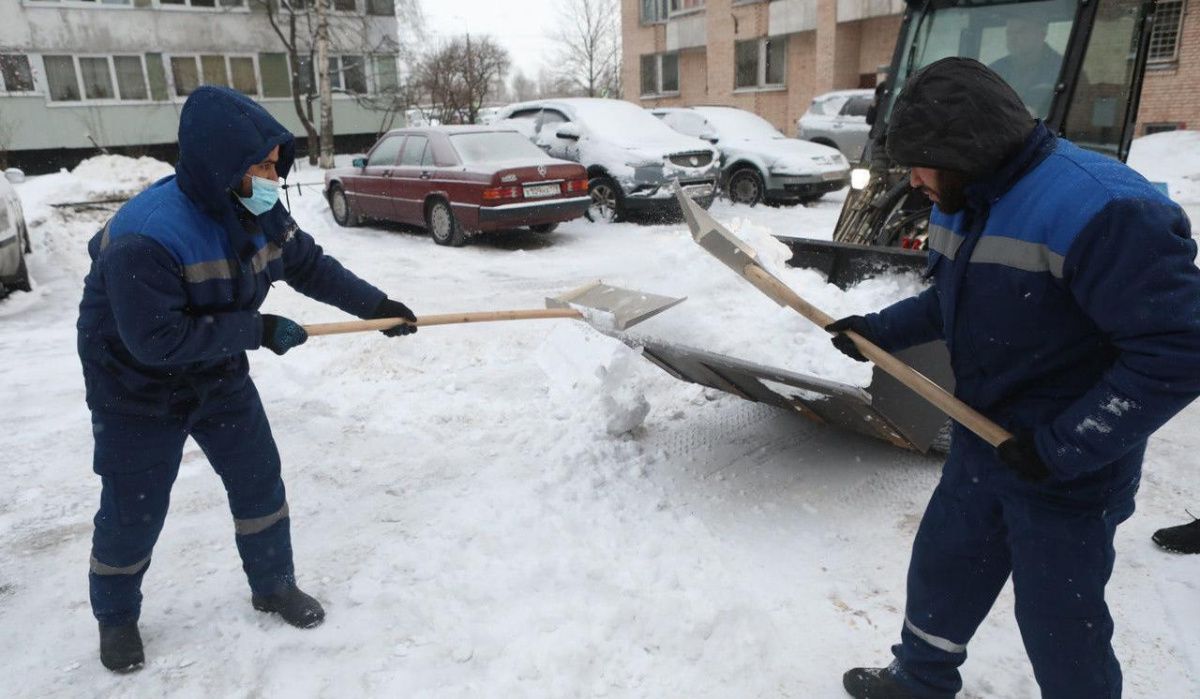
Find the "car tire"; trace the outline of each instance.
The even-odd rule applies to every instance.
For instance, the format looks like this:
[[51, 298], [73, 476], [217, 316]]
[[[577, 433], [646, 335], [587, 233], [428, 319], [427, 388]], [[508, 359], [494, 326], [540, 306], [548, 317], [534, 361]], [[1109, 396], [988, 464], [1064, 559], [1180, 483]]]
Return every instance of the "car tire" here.
[[585, 216], [589, 221], [611, 223], [620, 221], [624, 216], [623, 193], [616, 181], [607, 176], [599, 176], [589, 180], [588, 190], [592, 203], [585, 212]]
[[746, 167], [735, 171], [730, 176], [726, 187], [727, 195], [731, 202], [754, 206], [763, 201], [765, 188], [762, 176], [755, 168]]
[[340, 226], [347, 227], [354, 227], [361, 224], [361, 219], [352, 209], [349, 199], [340, 185], [334, 185], [330, 187], [329, 198], [329, 205], [334, 219]]
[[32, 291], [26, 263], [24, 256], [22, 254], [17, 271], [17, 280], [12, 286], [14, 289], [25, 292]]
[[559, 225], [556, 221], [555, 223], [537, 224], [530, 225], [530, 230], [539, 234], [549, 234], [553, 232], [558, 228]]
[[443, 199], [436, 199], [426, 207], [426, 220], [427, 228], [434, 242], [439, 245], [454, 247], [462, 247], [466, 241], [466, 233], [459, 224], [449, 204]]

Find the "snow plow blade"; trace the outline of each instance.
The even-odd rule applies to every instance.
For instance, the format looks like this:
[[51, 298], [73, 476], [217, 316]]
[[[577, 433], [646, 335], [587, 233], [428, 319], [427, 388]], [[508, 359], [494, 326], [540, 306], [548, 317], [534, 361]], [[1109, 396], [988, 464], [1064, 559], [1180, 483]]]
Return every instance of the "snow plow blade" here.
[[788, 236], [774, 236], [791, 249], [793, 255], [788, 261], [789, 266], [815, 269], [825, 274], [828, 282], [845, 289], [865, 279], [886, 272], [909, 272], [920, 274], [924, 271], [926, 263], [926, 252], [892, 247], [869, 246]]
[[[878, 368], [874, 368], [871, 385], [866, 389], [821, 378], [757, 364], [728, 356], [646, 338], [621, 335], [620, 339], [628, 345], [641, 350], [645, 358], [677, 379], [721, 390], [748, 400], [765, 403], [794, 412], [819, 423], [832, 425], [889, 442], [896, 446], [922, 453], [945, 452], [948, 446], [945, 414]], [[945, 346], [939, 342], [915, 347], [895, 355], [950, 391], [954, 387]]]

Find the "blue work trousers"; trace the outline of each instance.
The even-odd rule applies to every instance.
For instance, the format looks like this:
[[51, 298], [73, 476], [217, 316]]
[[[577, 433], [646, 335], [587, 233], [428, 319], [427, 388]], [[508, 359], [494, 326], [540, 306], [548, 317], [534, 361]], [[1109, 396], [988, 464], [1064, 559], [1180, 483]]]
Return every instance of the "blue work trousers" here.
[[1016, 619], [1041, 692], [1046, 699], [1115, 699], [1121, 696], [1122, 672], [1111, 646], [1113, 623], [1103, 595], [1116, 558], [1113, 543], [1116, 527], [1133, 513], [1143, 448], [1075, 483], [1028, 484], [998, 462], [993, 448], [972, 437], [955, 435], [955, 448], [930, 501], [915, 538], [907, 583], [906, 617], [892, 668], [917, 697], [952, 698], [962, 685], [958, 669], [966, 659], [966, 645], [987, 614], [1011, 573], [1013, 581]]
[[223, 482], [234, 521], [235, 541], [253, 594], [270, 594], [294, 580], [288, 513], [279, 455], [256, 388], [248, 379], [239, 390], [227, 395], [211, 395], [168, 417], [144, 417], [92, 411], [95, 446], [93, 468], [102, 481], [100, 508], [95, 516], [90, 572], [90, 597], [94, 615], [103, 626], [125, 625], [138, 619], [141, 605], [141, 584], [168, 510], [171, 489], [177, 475], [186, 438], [191, 435]]

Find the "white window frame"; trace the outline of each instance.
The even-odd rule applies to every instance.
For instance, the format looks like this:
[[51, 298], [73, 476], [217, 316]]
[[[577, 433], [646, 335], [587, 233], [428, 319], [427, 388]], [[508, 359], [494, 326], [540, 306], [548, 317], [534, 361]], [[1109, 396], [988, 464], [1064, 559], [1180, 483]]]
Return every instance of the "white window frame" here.
[[17, 55], [25, 57], [27, 63], [29, 68], [32, 85], [32, 90], [9, 91], [7, 85], [3, 81], [3, 74], [0, 72], [0, 95], [13, 97], [32, 96], [36, 96], [42, 94], [39, 88], [39, 72], [36, 66], [33, 55], [26, 53], [9, 52], [1, 51], [4, 55]]
[[227, 6], [220, 4], [226, 0], [213, 0], [215, 6], [192, 6], [193, 0], [183, 0], [179, 3], [164, 2], [163, 0], [153, 0], [152, 8], [170, 11], [197, 12], [215, 12], [250, 13], [249, 0], [238, 0], [241, 5], [233, 6]]
[[668, 5], [668, 12], [667, 17], [671, 18], [704, 12], [706, 8], [706, 4], [705, 0], [700, 0], [700, 5], [693, 7], [681, 7], [683, 0], [669, 0]]
[[[1169, 67], [1177, 64], [1179, 60], [1179, 54], [1183, 36], [1183, 23], [1188, 11], [1186, 0], [1179, 0], [1177, 21], [1174, 27], [1175, 38], [1174, 45], [1174, 50], [1171, 56], [1152, 57], [1150, 53], [1154, 47], [1155, 32], [1160, 28], [1159, 16], [1156, 16], [1154, 24], [1151, 30], [1151, 35], [1147, 53], [1147, 63], [1149, 67]], [[1161, 17], [1162, 5], [1172, 0], [1159, 0], [1158, 13]]]
[[[652, 99], [678, 96], [680, 92], [679, 87], [681, 82], [680, 69], [680, 52], [674, 51], [652, 54], [642, 54], [642, 56], [650, 55], [654, 56], [655, 91], [651, 93], [644, 93], [639, 96], [644, 99]], [[667, 55], [674, 55], [676, 59], [676, 79], [677, 89], [672, 91], [663, 91], [663, 81], [662, 58]], [[641, 63], [639, 58], [639, 74], [638, 78], [639, 90], [641, 89]]]
[[[103, 0], [21, 0], [21, 4], [26, 7], [32, 7], [82, 9], [110, 9], [119, 10], [142, 9], [134, 7], [134, 0], [120, 0], [120, 4]], [[65, 55], [63, 54], [50, 54], [54, 55]]]
[[[51, 99], [48, 78], [45, 74], [44, 64], [42, 68], [43, 78], [46, 82], [47, 107], [64, 106], [77, 106], [83, 104], [100, 106], [130, 104], [148, 104], [153, 102], [144, 54], [123, 53], [107, 54], [88, 53], [78, 54], [51, 53], [46, 55], [61, 56], [71, 56], [80, 99], [71, 101]], [[115, 97], [99, 99], [87, 97], [86, 88], [83, 80], [80, 59], [90, 59], [92, 58], [103, 58], [106, 62]], [[126, 99], [122, 98], [115, 68], [114, 57], [137, 57], [141, 66], [142, 76], [147, 96], [143, 99]]]
[[[786, 35], [744, 40], [748, 41], [757, 41], [758, 54], [756, 70], [756, 85], [739, 87], [736, 83], [737, 79], [737, 67], [736, 63], [737, 57], [736, 45], [742, 41], [735, 42], [733, 75], [734, 81], [734, 93], [773, 91], [786, 90], [787, 82], [787, 58], [789, 37]], [[781, 83], [766, 83], [768, 41], [784, 41], [783, 73]]]
[[396, 80], [396, 87], [398, 90], [400, 83], [400, 66], [397, 54], [387, 53], [364, 53], [364, 60], [368, 61], [367, 69], [368, 95], [375, 95], [383, 94], [384, 88], [380, 84], [379, 77], [379, 73], [377, 69], [377, 60], [385, 57], [391, 59], [395, 67], [394, 75]]
[[[343, 97], [352, 99], [361, 93], [350, 93], [345, 89], [343, 76], [344, 70], [344, 62], [347, 57], [359, 59], [363, 63], [362, 68], [366, 92], [361, 94], [367, 96], [374, 94], [370, 71], [372, 54], [366, 53], [362, 54], [332, 54], [328, 58], [337, 60], [338, 68], [336, 72], [337, 86], [334, 86], [333, 81], [335, 73], [330, 69], [331, 89], [334, 98]], [[314, 81], [319, 81], [319, 75], [314, 75]]]
[[[179, 95], [176, 90], [174, 72], [171, 63], [174, 58], [189, 58], [193, 60], [199, 77], [199, 86], [209, 84], [204, 74], [201, 56], [220, 56], [224, 61], [226, 78], [232, 83], [232, 69], [230, 58], [249, 58], [252, 62], [256, 84], [256, 93], [247, 96], [257, 100], [262, 99], [262, 79], [257, 53], [181, 53], [173, 54], [163, 53], [163, 58], [167, 81], [168, 94], [171, 101], [185, 101], [189, 95]], [[231, 84], [228, 88], [236, 90]], [[270, 98], [273, 99], [292, 99], [288, 98]]]

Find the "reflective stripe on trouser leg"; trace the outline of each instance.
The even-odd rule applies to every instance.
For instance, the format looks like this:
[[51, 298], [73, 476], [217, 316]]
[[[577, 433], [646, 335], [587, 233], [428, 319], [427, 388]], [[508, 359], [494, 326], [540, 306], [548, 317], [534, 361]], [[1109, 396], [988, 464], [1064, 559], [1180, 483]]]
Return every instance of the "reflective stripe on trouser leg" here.
[[234, 520], [237, 545], [250, 586], [255, 594], [272, 594], [280, 585], [294, 581], [289, 514], [279, 455], [262, 405], [252, 381], [247, 380], [245, 386], [234, 394], [211, 400], [201, 408], [191, 428], [191, 434], [223, 481]]
[[1008, 577], [1010, 566], [999, 498], [959, 475], [963, 470], [950, 461], [946, 466], [942, 480], [932, 495], [914, 542], [908, 575], [906, 614], [900, 643], [892, 648], [896, 658], [897, 677], [916, 697], [953, 697], [962, 687], [958, 668], [967, 659], [966, 645], [987, 614]]
[[136, 621], [140, 613], [142, 580], [148, 569], [152, 552], [166, 517], [171, 489], [177, 473], [186, 435], [181, 420], [137, 417], [94, 412], [92, 417], [95, 448], [93, 469], [101, 478], [100, 506], [95, 516], [89, 576], [89, 595], [94, 615], [103, 626], [121, 625]]

